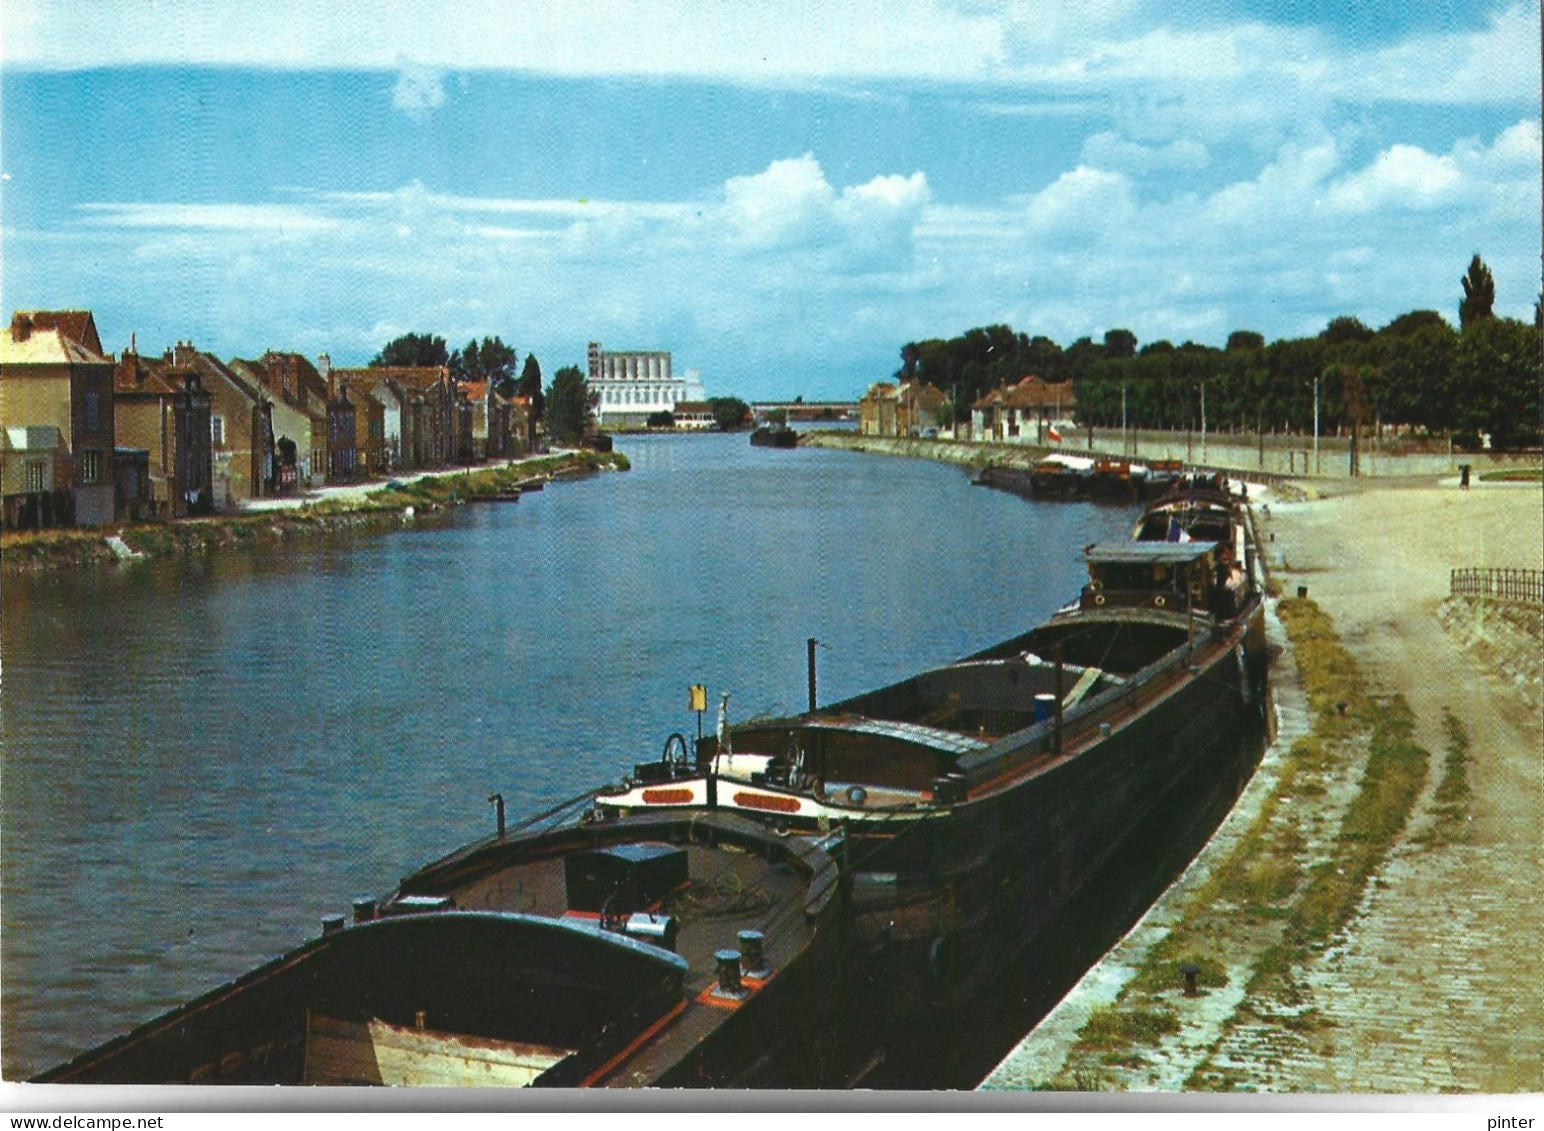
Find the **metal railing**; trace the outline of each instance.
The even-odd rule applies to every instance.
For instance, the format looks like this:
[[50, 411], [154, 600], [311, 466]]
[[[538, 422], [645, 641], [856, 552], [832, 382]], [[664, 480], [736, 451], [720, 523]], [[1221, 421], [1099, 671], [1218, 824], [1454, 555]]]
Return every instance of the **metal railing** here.
[[1451, 570], [1450, 595], [1544, 604], [1544, 571], [1518, 568], [1468, 568]]

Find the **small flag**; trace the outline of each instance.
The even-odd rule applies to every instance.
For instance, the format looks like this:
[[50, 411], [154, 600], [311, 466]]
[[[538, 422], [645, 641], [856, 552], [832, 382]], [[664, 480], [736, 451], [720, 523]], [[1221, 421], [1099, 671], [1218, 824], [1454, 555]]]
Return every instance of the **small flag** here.
[[1059, 444], [1062, 438], [1060, 432], [1053, 426], [1048, 427], [1048, 435], [1050, 440]]

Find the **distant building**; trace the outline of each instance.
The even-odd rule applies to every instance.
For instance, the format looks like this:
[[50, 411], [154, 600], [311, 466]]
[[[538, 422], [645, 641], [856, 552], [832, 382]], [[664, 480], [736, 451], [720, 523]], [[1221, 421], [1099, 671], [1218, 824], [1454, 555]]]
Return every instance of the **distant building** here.
[[679, 431], [698, 430], [708, 430], [715, 427], [715, 420], [711, 404], [704, 400], [685, 400], [678, 402], [673, 413], [674, 427]]
[[159, 358], [141, 356], [131, 348], [123, 351], [114, 370], [115, 428], [119, 448], [147, 451], [151, 503], [160, 517], [175, 518], [212, 512], [215, 506], [211, 394], [204, 387], [201, 374], [192, 364], [190, 347], [180, 351], [168, 350]]
[[1014, 384], [1001, 386], [985, 394], [972, 404], [972, 435], [976, 440], [1044, 444], [1051, 424], [1070, 417], [1076, 406], [1074, 387], [1070, 381], [1049, 382], [1030, 374]]
[[859, 430], [861, 434], [883, 436], [918, 436], [926, 429], [937, 426], [940, 411], [947, 402], [947, 396], [934, 385], [912, 381], [899, 383], [879, 382], [872, 386], [859, 403]]
[[676, 405], [683, 401], [703, 399], [701, 384], [695, 371], [688, 371], [688, 380], [673, 377], [671, 354], [667, 351], [605, 351], [597, 341], [588, 345], [588, 371], [586, 380], [589, 390], [598, 396], [596, 414], [600, 427], [644, 427], [650, 414], [675, 411]]
[[8, 331], [0, 331], [0, 421], [5, 525], [7, 529], [62, 525], [94, 526], [112, 522], [115, 516], [115, 467], [113, 364], [105, 355], [90, 311], [33, 311], [16, 311]]

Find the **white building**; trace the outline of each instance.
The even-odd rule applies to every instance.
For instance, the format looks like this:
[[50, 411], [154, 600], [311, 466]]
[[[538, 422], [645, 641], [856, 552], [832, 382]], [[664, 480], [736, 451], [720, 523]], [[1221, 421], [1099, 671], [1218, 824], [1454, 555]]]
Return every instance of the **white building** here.
[[[672, 375], [671, 354], [667, 351], [604, 351], [598, 342], [590, 342], [588, 348], [587, 384], [591, 392], [598, 394], [597, 419], [601, 427], [643, 427], [652, 413], [673, 412], [677, 402], [701, 398], [701, 384], [695, 371], [688, 371], [687, 380]], [[695, 386], [696, 397], [689, 395], [689, 385]]]

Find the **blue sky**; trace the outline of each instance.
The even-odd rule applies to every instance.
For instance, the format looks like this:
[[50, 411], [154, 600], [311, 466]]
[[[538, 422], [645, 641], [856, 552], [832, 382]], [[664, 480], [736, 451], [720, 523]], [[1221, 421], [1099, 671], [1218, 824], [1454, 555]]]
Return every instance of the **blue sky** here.
[[1540, 15], [1537, 2], [1300, 4], [1245, 0], [1041, 2], [675, 3], [88, 3], [0, 0], [0, 305], [92, 307], [108, 348], [157, 350], [185, 338], [226, 358], [292, 348], [360, 365], [396, 333], [429, 330], [451, 342], [496, 333], [552, 370], [583, 359], [585, 344], [673, 350], [677, 368], [698, 367], [711, 393], [847, 398], [894, 371], [902, 343], [999, 321], [1067, 343], [1121, 326], [1140, 338], [1219, 343], [1240, 327], [1274, 338], [1312, 334], [1343, 313], [1377, 326], [1410, 309], [1435, 308], [1454, 320], [1468, 258], [1478, 251], [1496, 273], [1499, 312], [1530, 318], [1540, 279]]

